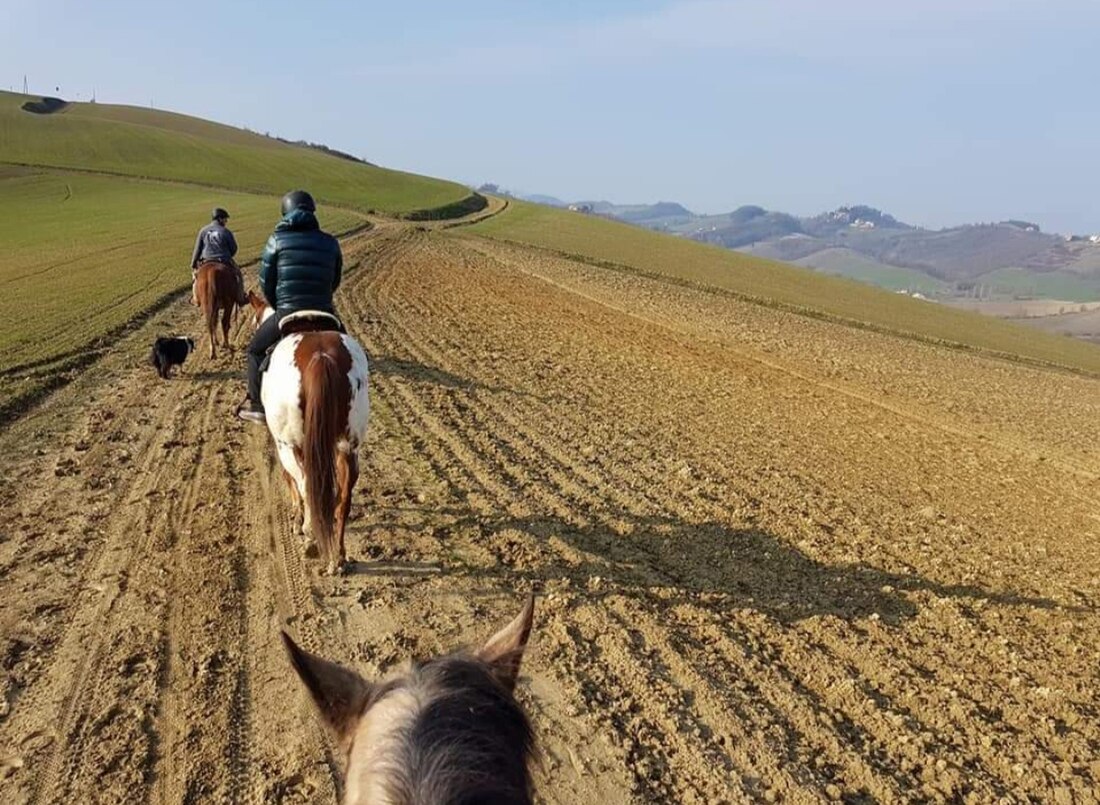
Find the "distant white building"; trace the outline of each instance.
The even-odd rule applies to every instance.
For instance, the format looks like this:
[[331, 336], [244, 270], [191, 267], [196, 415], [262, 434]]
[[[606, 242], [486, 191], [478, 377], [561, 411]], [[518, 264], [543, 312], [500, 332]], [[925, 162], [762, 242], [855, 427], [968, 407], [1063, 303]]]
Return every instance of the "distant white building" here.
[[1089, 241], [1094, 244], [1100, 244], [1100, 234], [1099, 234], [1089, 236]]

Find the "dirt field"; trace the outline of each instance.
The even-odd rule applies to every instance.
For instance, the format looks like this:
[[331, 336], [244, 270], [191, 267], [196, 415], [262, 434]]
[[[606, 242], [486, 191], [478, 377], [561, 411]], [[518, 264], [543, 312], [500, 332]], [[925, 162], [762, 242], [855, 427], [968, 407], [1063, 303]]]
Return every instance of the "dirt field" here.
[[553, 803], [928, 800], [1094, 802], [1100, 782], [1100, 381], [855, 330], [450, 231], [383, 226], [344, 245], [350, 270], [338, 304], [372, 357], [372, 421], [349, 541], [354, 573], [331, 580], [303, 555], [266, 432], [229, 418], [242, 392], [236, 355], [211, 361], [198, 353], [179, 378], [161, 383], [143, 362], [154, 332], [199, 332], [195, 309], [176, 304], [32, 414], [1, 434], [0, 540], [0, 787], [6, 802], [333, 802], [340, 765], [282, 653], [277, 633], [285, 625], [311, 650], [380, 675], [409, 657], [480, 640], [513, 615], [525, 591], [538, 591], [536, 628], [520, 688], [541, 744], [540, 800]]

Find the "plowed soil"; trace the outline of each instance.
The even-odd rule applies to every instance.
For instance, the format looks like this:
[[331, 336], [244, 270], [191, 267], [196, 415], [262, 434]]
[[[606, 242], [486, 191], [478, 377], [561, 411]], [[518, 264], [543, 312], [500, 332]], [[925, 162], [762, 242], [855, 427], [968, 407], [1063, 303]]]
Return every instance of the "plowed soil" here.
[[236, 329], [237, 353], [209, 360], [200, 348], [177, 378], [162, 383], [143, 362], [154, 333], [199, 331], [197, 311], [180, 302], [161, 313], [62, 391], [0, 435], [0, 685], [0, 789], [6, 802], [332, 802], [339, 794], [340, 762], [282, 654], [277, 630], [290, 629], [306, 647], [377, 677], [406, 660], [481, 640], [513, 615], [527, 590], [538, 592], [537, 621], [519, 693], [536, 726], [543, 757], [536, 777], [543, 802], [1095, 801], [1100, 783], [1100, 381], [817, 321], [684, 287], [440, 229], [390, 225], [345, 243], [349, 272], [337, 304], [372, 358], [372, 420], [348, 543], [355, 567], [345, 578], [324, 577], [291, 530], [290, 508], [266, 431], [233, 420], [247, 331]]

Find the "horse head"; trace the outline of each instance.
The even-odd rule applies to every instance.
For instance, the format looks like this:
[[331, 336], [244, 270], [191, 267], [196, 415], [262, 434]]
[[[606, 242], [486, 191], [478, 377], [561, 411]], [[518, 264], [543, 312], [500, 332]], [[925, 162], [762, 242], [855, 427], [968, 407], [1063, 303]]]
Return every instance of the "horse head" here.
[[273, 309], [269, 307], [266, 301], [263, 297], [251, 290], [247, 293], [251, 321], [254, 329], [259, 327], [260, 324], [273, 314]]
[[426, 802], [492, 802], [504, 805], [527, 805], [533, 800], [528, 765], [535, 751], [530, 721], [512, 694], [533, 622], [534, 600], [531, 596], [518, 616], [475, 652], [458, 652], [411, 664], [411, 668], [383, 682], [371, 683], [355, 672], [301, 650], [284, 631], [283, 637], [291, 662], [346, 757], [345, 804], [384, 802], [399, 805]]

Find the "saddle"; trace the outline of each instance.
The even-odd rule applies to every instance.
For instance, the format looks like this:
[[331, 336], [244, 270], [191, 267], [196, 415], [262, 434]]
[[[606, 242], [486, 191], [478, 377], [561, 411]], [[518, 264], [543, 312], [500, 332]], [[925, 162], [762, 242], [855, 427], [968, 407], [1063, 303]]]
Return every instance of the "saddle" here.
[[[316, 310], [302, 310], [285, 315], [279, 323], [280, 340], [290, 335], [301, 333], [334, 331], [346, 334], [346, 330], [338, 317], [328, 312]], [[268, 369], [272, 355], [279, 342], [268, 349], [259, 368], [261, 375]]]
[[324, 311], [314, 310], [301, 310], [289, 314], [283, 317], [279, 324], [280, 333], [282, 337], [297, 333], [331, 331], [346, 332], [339, 318], [333, 314]]

